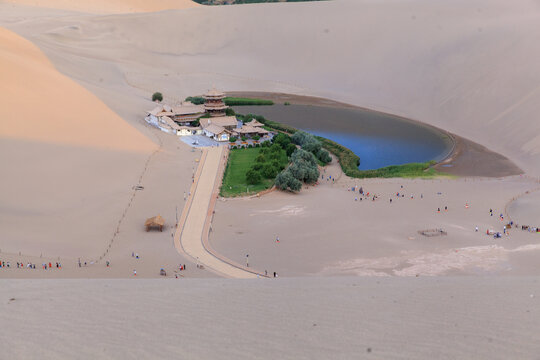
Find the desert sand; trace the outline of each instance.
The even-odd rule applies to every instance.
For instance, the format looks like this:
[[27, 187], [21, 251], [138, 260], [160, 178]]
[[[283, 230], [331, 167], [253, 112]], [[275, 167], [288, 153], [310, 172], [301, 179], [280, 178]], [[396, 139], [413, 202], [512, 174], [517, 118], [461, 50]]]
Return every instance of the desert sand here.
[[254, 359], [370, 359], [454, 359], [458, 358], [491, 359], [534, 359], [540, 350], [537, 337], [540, 326], [538, 308], [540, 286], [537, 277], [489, 277], [480, 282], [475, 277], [411, 278], [348, 278], [248, 280], [206, 279], [177, 281], [173, 280], [65, 280], [33, 281], [3, 280], [0, 298], [0, 320], [6, 329], [0, 338], [3, 356], [7, 358], [33, 358], [37, 352], [41, 358], [113, 358]]
[[[536, 0], [439, 2], [416, 0], [407, 2], [339, 0], [325, 2], [212, 7], [197, 6], [190, 1], [116, 2], [11, 0], [0, 4], [0, 63], [2, 98], [0, 102], [0, 161], [3, 166], [0, 195], [0, 259], [13, 265], [0, 270], [0, 278], [40, 278], [36, 280], [2, 280], [1, 321], [10, 330], [0, 337], [0, 344], [7, 357], [31, 357], [39, 351], [43, 358], [172, 357], [199, 358], [399, 358], [529, 358], [538, 354], [537, 278], [540, 243], [539, 235], [514, 229], [498, 240], [484, 234], [487, 229], [503, 231], [499, 214], [520, 224], [539, 221], [540, 131], [539, 110], [540, 10]], [[341, 175], [336, 163], [324, 170], [338, 181], [325, 181], [296, 195], [274, 192], [258, 198], [217, 201], [210, 240], [213, 249], [241, 264], [248, 253], [254, 270], [280, 273], [278, 280], [171, 279], [116, 280], [95, 278], [136, 278], [158, 278], [160, 268], [166, 268], [169, 278], [217, 277], [215, 272], [195, 268], [195, 260], [175, 247], [176, 219], [182, 216], [202, 153], [143, 122], [153, 91], [161, 91], [169, 103], [206, 91], [212, 85], [231, 91], [257, 91], [314, 96], [403, 116], [444, 129], [508, 158], [525, 172], [511, 177], [467, 177], [426, 180], [353, 180]], [[144, 219], [161, 213], [167, 222], [163, 232], [144, 232]], [[447, 236], [426, 238], [418, 230], [443, 227]], [[347, 190], [358, 185], [379, 197], [374, 201]], [[40, 270], [42, 262], [61, 262], [63, 269]], [[13, 268], [16, 261], [36, 263], [37, 270]], [[178, 271], [178, 265], [187, 263], [187, 271]]]
[[140, 0], [52, 0], [5, 0], [4, 2], [18, 5], [22, 5], [40, 8], [47, 8], [74, 11], [104, 14], [117, 13], [134, 13], [159, 11], [171, 9], [184, 9], [198, 6], [200, 5], [190, 0], [154, 0], [150, 1]]

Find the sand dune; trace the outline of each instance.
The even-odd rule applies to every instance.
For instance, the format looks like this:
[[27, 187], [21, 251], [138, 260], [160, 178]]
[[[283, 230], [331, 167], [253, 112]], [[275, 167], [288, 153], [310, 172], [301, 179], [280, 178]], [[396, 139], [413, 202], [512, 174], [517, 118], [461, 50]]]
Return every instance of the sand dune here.
[[0, 136], [12, 139], [51, 143], [57, 145], [72, 145], [86, 147], [127, 151], [148, 152], [155, 146], [140, 133], [129, 125], [91, 93], [70, 79], [59, 73], [40, 50], [28, 41], [5, 29], [0, 28], [0, 66], [2, 70], [2, 81], [0, 85], [0, 91], [4, 94], [0, 111], [1, 125]]
[[0, 27], [0, 57], [2, 104], [0, 108], [0, 158], [3, 168], [0, 192], [0, 224], [2, 235], [0, 246], [4, 259], [7, 253], [37, 256], [88, 256], [97, 257], [104, 248], [128, 202], [132, 186], [138, 183], [146, 161], [157, 146], [116, 114], [90, 92], [57, 71], [42, 53], [28, 41]]
[[[226, 90], [280, 91], [323, 96], [416, 119], [440, 127], [477, 142], [512, 159], [526, 171], [540, 175], [540, 122], [536, 121], [540, 102], [540, 71], [537, 65], [540, 60], [540, 11], [537, 1], [526, 0], [515, 3], [500, 0], [487, 3], [480, 1], [437, 2], [421, 0], [411, 2], [342, 0], [325, 2], [293, 4], [261, 4], [252, 6], [200, 7], [186, 11], [171, 11], [139, 15], [119, 15], [96, 19], [74, 19], [49, 21], [48, 30], [35, 33], [15, 24], [11, 25], [51, 52], [70, 53], [89, 59], [94, 57], [114, 63], [122, 62], [122, 71], [131, 85], [149, 92], [157, 87], [176, 97], [202, 92], [212, 83]], [[66, 69], [75, 77], [83, 77], [85, 69]], [[69, 28], [75, 21], [80, 30]]]
[[147, 12], [160, 11], [170, 9], [181, 9], [195, 7], [199, 5], [191, 0], [154, 0], [150, 1], [146, 0], [5, 0], [5, 2], [21, 5], [76, 11], [95, 13], [128, 13]]
[[76, 358], [80, 359], [139, 358], [189, 359], [438, 359], [535, 359], [540, 351], [537, 335], [540, 328], [538, 312], [539, 283], [535, 277], [467, 277], [423, 278], [299, 278], [271, 280], [231, 280], [221, 279], [191, 280], [65, 280], [31, 281], [3, 280], [0, 298], [0, 321], [5, 329], [0, 339], [4, 358], [34, 358], [37, 352], [41, 359]]

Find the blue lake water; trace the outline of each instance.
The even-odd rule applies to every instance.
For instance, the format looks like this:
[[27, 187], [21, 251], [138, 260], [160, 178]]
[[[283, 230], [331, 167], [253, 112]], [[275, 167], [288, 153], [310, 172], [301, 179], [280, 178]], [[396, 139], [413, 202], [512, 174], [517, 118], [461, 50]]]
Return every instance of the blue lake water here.
[[361, 109], [338, 108], [306, 105], [276, 105], [270, 106], [249, 106], [235, 107], [236, 112], [242, 114], [251, 113], [261, 115], [268, 119], [277, 121], [332, 140], [352, 150], [361, 160], [359, 168], [363, 170], [375, 169], [392, 165], [397, 165], [414, 162], [438, 161], [445, 157], [451, 149], [452, 143], [447, 135], [432, 128], [394, 116]]

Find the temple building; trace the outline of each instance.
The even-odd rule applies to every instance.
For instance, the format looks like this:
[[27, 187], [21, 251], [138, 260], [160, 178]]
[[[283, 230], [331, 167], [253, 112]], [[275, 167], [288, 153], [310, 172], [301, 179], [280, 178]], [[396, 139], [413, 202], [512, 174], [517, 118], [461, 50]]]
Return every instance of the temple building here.
[[203, 105], [197, 105], [191, 102], [185, 101], [179, 104], [172, 106], [164, 104], [160, 104], [150, 111], [147, 111], [145, 120], [150, 124], [165, 132], [179, 136], [200, 135], [204, 135], [215, 140], [220, 142], [229, 141], [231, 136], [252, 138], [254, 136], [265, 137], [269, 132], [263, 128], [263, 124], [254, 119], [240, 127], [238, 121], [235, 116], [225, 116], [227, 107], [224, 102], [225, 94], [213, 88], [202, 97], [206, 100]]
[[218, 117], [225, 116], [226, 112], [225, 112], [228, 107], [224, 102], [225, 95], [223, 92], [219, 91], [214, 88], [212, 88], [209, 92], [202, 96], [205, 100], [204, 107], [205, 111], [213, 117]]

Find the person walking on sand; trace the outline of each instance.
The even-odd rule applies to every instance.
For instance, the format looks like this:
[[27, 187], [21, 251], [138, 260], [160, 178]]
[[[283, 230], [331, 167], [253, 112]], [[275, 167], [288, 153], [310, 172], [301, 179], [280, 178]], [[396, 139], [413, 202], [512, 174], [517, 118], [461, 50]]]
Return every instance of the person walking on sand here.
[[279, 236], [276, 237], [276, 242], [279, 243], [280, 241]]
[[135, 270], [133, 270], [133, 275], [136, 276], [137, 275], [137, 271]]

